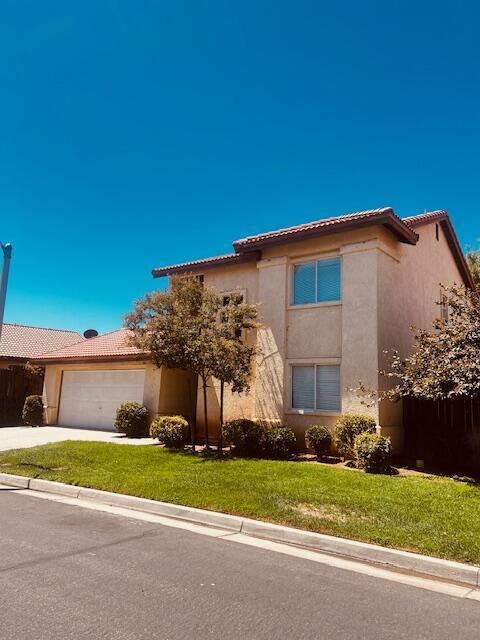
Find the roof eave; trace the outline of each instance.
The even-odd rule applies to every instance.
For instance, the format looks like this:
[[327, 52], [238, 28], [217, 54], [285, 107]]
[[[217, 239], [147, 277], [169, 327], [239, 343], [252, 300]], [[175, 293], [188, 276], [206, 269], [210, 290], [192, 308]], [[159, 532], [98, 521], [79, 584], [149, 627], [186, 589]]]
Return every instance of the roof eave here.
[[462, 250], [456, 233], [448, 214], [445, 214], [445, 217], [438, 220], [443, 229], [454, 258], [466, 286], [471, 290], [475, 290], [476, 286], [474, 282], [473, 277]]
[[96, 363], [122, 361], [150, 361], [150, 354], [146, 353], [140, 353], [142, 354], [108, 355], [88, 355], [64, 357], [48, 358], [37, 357], [29, 360], [30, 363], [39, 365], [58, 364], [64, 364], [73, 363], [71, 364], [94, 362]]
[[207, 260], [189, 265], [182, 264], [161, 268], [156, 268], [152, 270], [152, 276], [155, 278], [167, 276], [202, 272], [206, 270], [210, 270], [216, 268], [231, 265], [241, 264], [256, 261], [260, 259], [260, 252], [256, 249], [248, 253], [236, 254], [224, 259], [217, 259]]
[[389, 229], [397, 238], [399, 242], [415, 245], [418, 240], [418, 235], [390, 210], [377, 216], [365, 219], [357, 220], [345, 220], [339, 224], [289, 233], [279, 236], [260, 238], [247, 243], [239, 241], [233, 243], [235, 251], [241, 254], [260, 250], [267, 247], [304, 240], [315, 237], [341, 233], [354, 229], [367, 227], [370, 226], [383, 225]]

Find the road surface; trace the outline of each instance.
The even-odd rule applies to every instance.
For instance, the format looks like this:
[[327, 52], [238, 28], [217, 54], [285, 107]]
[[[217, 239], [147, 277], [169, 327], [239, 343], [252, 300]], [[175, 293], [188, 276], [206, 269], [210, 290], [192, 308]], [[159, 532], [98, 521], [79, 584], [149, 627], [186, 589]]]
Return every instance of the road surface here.
[[114, 640], [292, 639], [445, 640], [477, 639], [480, 632], [480, 603], [453, 597], [332, 567], [268, 550], [246, 546], [170, 527], [20, 494], [14, 489], [2, 488], [0, 494], [0, 637], [10, 640], [33, 638], [37, 640]]

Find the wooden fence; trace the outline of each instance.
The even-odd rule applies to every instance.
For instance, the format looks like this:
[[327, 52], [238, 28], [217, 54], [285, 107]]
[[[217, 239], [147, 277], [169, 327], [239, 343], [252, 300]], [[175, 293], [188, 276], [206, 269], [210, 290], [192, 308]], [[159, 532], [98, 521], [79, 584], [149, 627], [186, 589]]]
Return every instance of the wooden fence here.
[[405, 453], [412, 460], [423, 459], [427, 468], [448, 471], [465, 472], [480, 476], [480, 397], [472, 398], [459, 398], [442, 401], [419, 400], [414, 398], [404, 399], [403, 404], [405, 432]]
[[41, 394], [43, 385], [43, 374], [29, 370], [22, 366], [11, 366], [10, 368], [0, 369], [0, 426], [22, 424], [21, 415], [25, 398], [29, 395]]

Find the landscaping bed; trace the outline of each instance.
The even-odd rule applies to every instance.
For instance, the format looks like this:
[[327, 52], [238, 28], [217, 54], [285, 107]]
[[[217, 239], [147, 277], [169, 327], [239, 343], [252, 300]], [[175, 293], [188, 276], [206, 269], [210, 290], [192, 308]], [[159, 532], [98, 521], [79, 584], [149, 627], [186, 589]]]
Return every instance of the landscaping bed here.
[[0, 453], [0, 471], [154, 499], [269, 521], [319, 532], [365, 541], [465, 562], [480, 563], [480, 487], [441, 477], [372, 475], [322, 464], [238, 458], [215, 459], [183, 452], [173, 452], [161, 447], [119, 445], [107, 443], [69, 441], [49, 445]]

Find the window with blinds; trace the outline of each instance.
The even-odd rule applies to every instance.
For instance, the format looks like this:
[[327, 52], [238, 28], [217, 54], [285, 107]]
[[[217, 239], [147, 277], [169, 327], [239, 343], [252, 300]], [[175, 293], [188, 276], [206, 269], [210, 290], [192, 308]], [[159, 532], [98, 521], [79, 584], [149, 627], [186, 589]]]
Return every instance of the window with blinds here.
[[341, 261], [340, 257], [333, 258], [303, 263], [295, 265], [293, 270], [292, 305], [309, 304], [322, 302], [337, 301], [341, 299]]
[[340, 365], [299, 365], [291, 367], [291, 409], [327, 411], [341, 412]]

